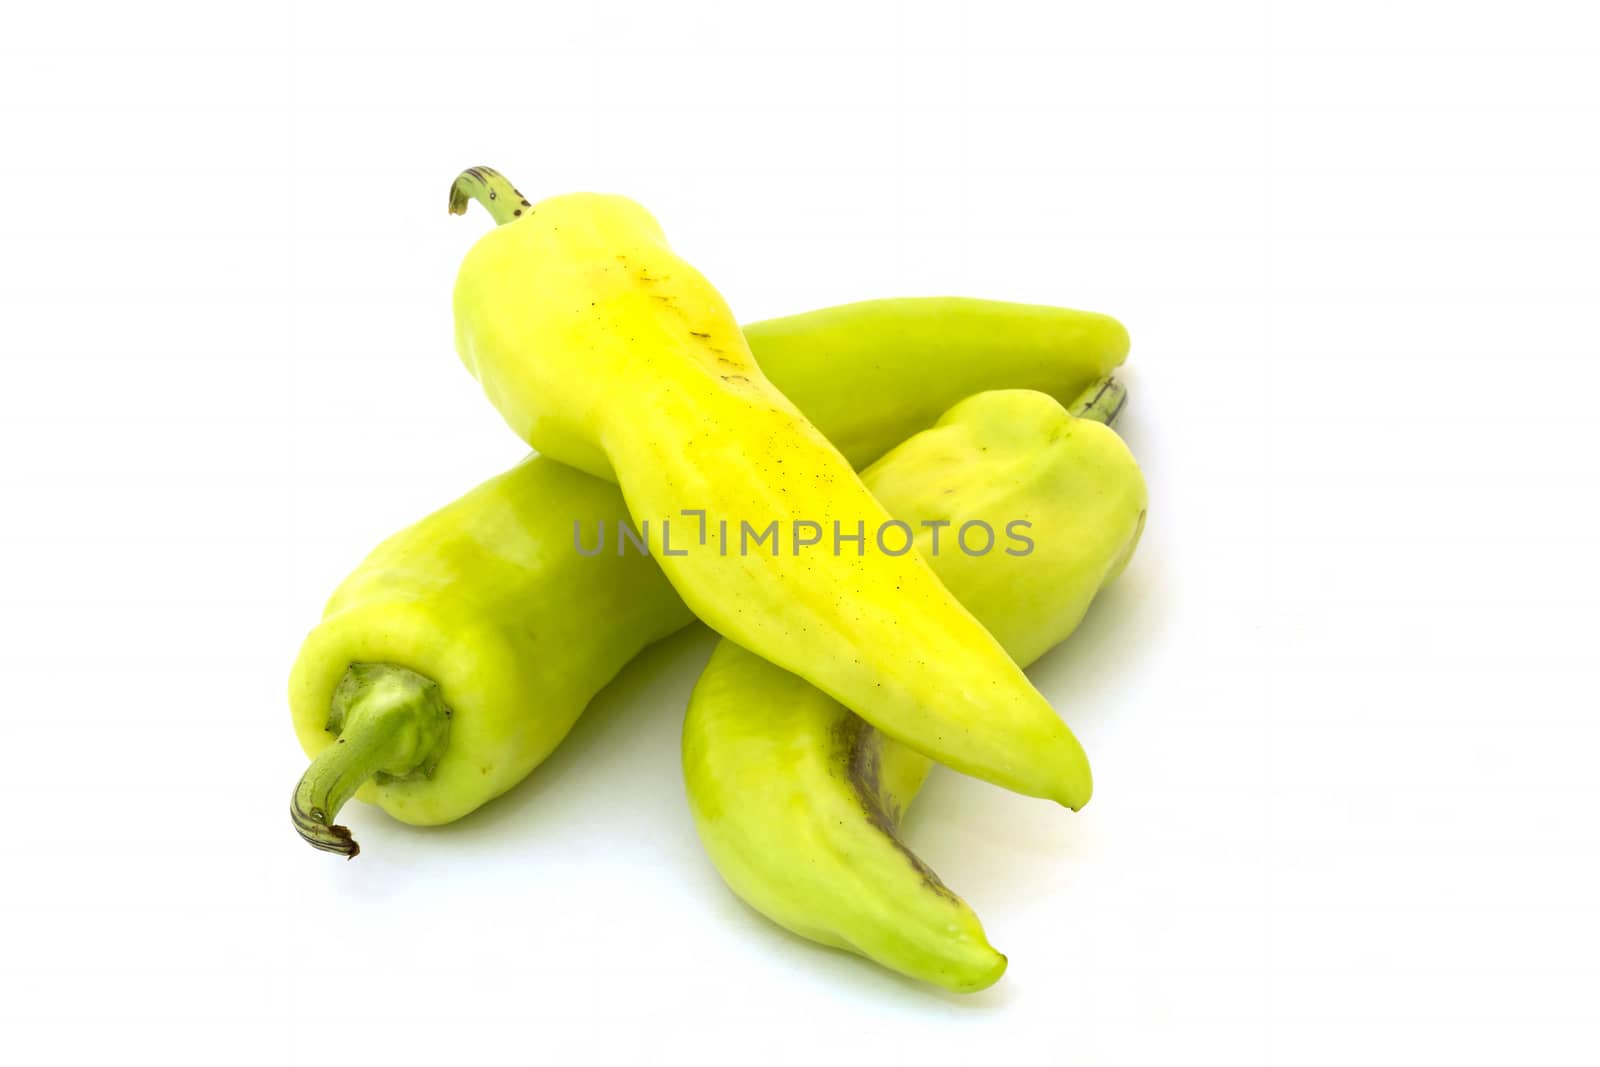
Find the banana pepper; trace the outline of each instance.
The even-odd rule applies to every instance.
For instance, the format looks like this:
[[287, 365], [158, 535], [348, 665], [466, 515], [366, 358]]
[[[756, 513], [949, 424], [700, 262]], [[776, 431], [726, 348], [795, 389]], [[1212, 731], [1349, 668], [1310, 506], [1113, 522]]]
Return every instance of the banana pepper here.
[[[511, 427], [540, 453], [617, 484], [636, 525], [659, 532], [657, 563], [690, 609], [717, 632], [817, 686], [889, 735], [957, 770], [1076, 809], [1088, 801], [1093, 784], [1085, 753], [1066, 725], [999, 644], [944, 586], [921, 555], [889, 549], [879, 535], [892, 521], [843, 456], [759, 364], [721, 296], [691, 265], [672, 252], [652, 215], [619, 195], [574, 194], [527, 205], [515, 189], [503, 197], [494, 174], [479, 170], [458, 177], [455, 194], [513, 207], [511, 219], [476, 242], [460, 267], [454, 293], [457, 352]], [[668, 530], [692, 513], [715, 525], [719, 536], [671, 547]], [[810, 539], [832, 528], [833, 552]], [[855, 551], [838, 549], [843, 532]]]
[[[928, 758], [884, 735], [813, 686], [725, 640], [714, 652], [693, 693], [684, 725], [682, 751], [686, 790], [701, 839], [725, 882], [751, 906], [800, 936], [861, 954], [904, 974], [960, 992], [985, 988], [1001, 976], [1007, 959], [991, 946], [977, 917], [900, 839], [897, 828], [931, 768]], [[1143, 529], [1147, 494], [1137, 463], [1109, 425], [1123, 405], [1124, 391], [1109, 380], [1087, 391], [1068, 414], [1053, 398], [1028, 391], [990, 392], [959, 402], [934, 427], [912, 438], [863, 472], [863, 481], [890, 511], [918, 531], [916, 546], [948, 586], [1020, 664], [1029, 664], [1074, 631], [1097, 593], [1125, 568]], [[935, 531], [977, 522], [994, 528], [1025, 521], [1030, 550], [976, 555], [934, 551]]]

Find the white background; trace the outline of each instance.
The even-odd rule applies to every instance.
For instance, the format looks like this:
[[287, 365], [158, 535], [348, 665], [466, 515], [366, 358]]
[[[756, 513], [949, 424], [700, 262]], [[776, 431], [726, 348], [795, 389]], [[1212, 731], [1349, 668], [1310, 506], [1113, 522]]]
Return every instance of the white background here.
[[[896, 1057], [1111, 1064], [1593, 1063], [1600, 1054], [1600, 713], [1596, 674], [1600, 51], [1587, 3], [1141, 3], [535, 4], [12, 4], [0, 25], [0, 820], [0, 1054], [19, 1064], [147, 1054], [175, 1062], [591, 1062], [642, 1053], [709, 1064], [830, 1063]], [[956, 293], [1075, 305], [1117, 314], [1134, 336], [1125, 434], [1148, 472], [1152, 518], [1139, 557], [1075, 638], [1034, 671], [1095, 758], [1097, 798], [1080, 816], [940, 771], [909, 819], [909, 840], [976, 909], [1012, 968], [991, 992], [948, 997], [779, 932], [732, 897], [699, 851], [676, 763], [682, 705], [711, 644], [703, 631], [672, 640], [630, 668], [526, 786], [451, 828], [418, 832], [356, 805], [348, 817], [366, 851], [352, 864], [307, 849], [284, 811], [302, 762], [284, 702], [286, 670], [331, 587], [378, 540], [523, 454], [452, 354], [449, 291], [458, 259], [490, 222], [445, 214], [449, 181], [469, 164], [498, 166], [532, 196], [596, 187], [641, 199], [746, 321], [869, 296]]]

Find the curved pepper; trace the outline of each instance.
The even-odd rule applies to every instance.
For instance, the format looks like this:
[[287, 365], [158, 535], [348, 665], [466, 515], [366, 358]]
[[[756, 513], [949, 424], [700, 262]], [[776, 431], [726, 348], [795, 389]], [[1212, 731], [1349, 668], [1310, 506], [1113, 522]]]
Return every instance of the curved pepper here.
[[[629, 517], [616, 487], [547, 459], [532, 457], [383, 543], [341, 584], [299, 654], [289, 684], [295, 731], [313, 763], [297, 790], [291, 812], [302, 835], [319, 848], [354, 856], [358, 848], [334, 816], [353, 794], [405, 822], [427, 826], [456, 820], [519, 782], [552, 752], [590, 700], [639, 649], [687, 624], [693, 618], [651, 560], [633, 551], [585, 556], [574, 549], [574, 523], [613, 529]], [[805, 407], [818, 409], [824, 431], [848, 427], [858, 452], [875, 455], [887, 435], [920, 429], [973, 387], [1034, 384], [1068, 395], [1124, 358], [1127, 337], [1112, 319], [1071, 311], [985, 301], [879, 300], [751, 325], [745, 332], [779, 383]], [[941, 319], [951, 324], [947, 343], [916, 325]], [[891, 385], [882, 367], [907, 368]], [[869, 367], [874, 389], [857, 387]], [[909, 335], [919, 346], [914, 354], [901, 347]]]
[[[695, 615], [723, 635], [813, 683], [892, 736], [958, 770], [1076, 809], [1088, 801], [1093, 786], [1087, 759], [1073, 734], [991, 635], [950, 595], [920, 555], [886, 551], [877, 536], [891, 521], [842, 456], [759, 367], [722, 297], [693, 267], [670, 251], [655, 220], [637, 203], [615, 195], [577, 194], [544, 200], [477, 241], [460, 267], [454, 296], [457, 351], [514, 430], [543, 454], [618, 483], [635, 523], [662, 534], [658, 564]], [[720, 534], [673, 550], [663, 528], [703, 511]], [[800, 550], [813, 530], [835, 532], [834, 549]], [[856, 552], [838, 550], [840, 532], [860, 538]], [[774, 532], [770, 556], [759, 534]], [[745, 530], [758, 534], [751, 552]]]
[[[724, 880], [745, 902], [800, 936], [859, 953], [899, 972], [960, 992], [985, 988], [1002, 975], [1007, 959], [991, 947], [975, 914], [898, 838], [897, 827], [930, 770], [930, 760], [880, 733], [822, 691], [725, 640], [715, 650], [691, 698], [682, 738], [686, 790], [701, 839]], [[920, 531], [917, 546], [947, 585], [1020, 663], [1030, 663], [1074, 631], [1097, 592], [1119, 574], [1139, 542], [1147, 496], [1138, 465], [1108, 425], [1123, 405], [1122, 389], [1109, 381], [1083, 395], [1071, 414], [1038, 392], [990, 392], [956, 404], [933, 428], [912, 438], [863, 473], [863, 481], [894, 515]], [[1034, 548], [1025, 554], [931, 554], [932, 523], [948, 520], [955, 529], [974, 521], [999, 529], [1023, 520]]]

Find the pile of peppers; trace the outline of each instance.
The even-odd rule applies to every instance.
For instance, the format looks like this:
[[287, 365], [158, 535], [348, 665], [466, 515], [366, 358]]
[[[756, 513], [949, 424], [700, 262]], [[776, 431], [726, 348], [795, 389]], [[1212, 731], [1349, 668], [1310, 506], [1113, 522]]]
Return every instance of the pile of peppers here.
[[933, 763], [1078, 810], [1093, 792], [1088, 758], [1066, 723], [1022, 670], [1072, 633], [1099, 592], [1125, 569], [1142, 533], [1148, 497], [1138, 464], [1111, 426], [1127, 398], [1113, 371], [1128, 355], [1128, 333], [1112, 317], [1062, 308], [954, 298], [874, 300], [740, 326], [713, 285], [671, 250], [652, 215], [623, 196], [572, 193], [533, 204], [493, 169], [473, 167], [451, 185], [451, 213], [480, 202], [497, 224], [467, 252], [454, 288], [455, 348], [494, 406], [536, 453], [383, 542], [338, 586], [295, 661], [288, 686], [294, 727], [310, 763], [292, 795], [293, 826], [313, 847], [353, 858], [360, 848], [336, 816], [353, 797], [414, 826], [451, 823], [519, 784], [552, 753], [597, 693], [643, 648], [699, 620], [722, 636], [686, 708], [681, 758], [689, 807], [709, 856], [733, 892], [789, 930], [947, 989], [970, 992], [993, 984], [1007, 967], [970, 908], [901, 841], [899, 825]]

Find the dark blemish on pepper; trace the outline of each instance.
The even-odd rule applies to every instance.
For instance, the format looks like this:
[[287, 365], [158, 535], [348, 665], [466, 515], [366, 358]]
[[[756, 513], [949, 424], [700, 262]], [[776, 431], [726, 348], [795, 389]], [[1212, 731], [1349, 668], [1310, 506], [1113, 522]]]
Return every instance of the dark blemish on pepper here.
[[906, 847], [899, 837], [896, 823], [899, 812], [891, 809], [894, 801], [881, 793], [881, 736], [862, 720], [852, 715], [843, 717], [832, 732], [838, 755], [843, 757], [847, 777], [869, 822], [881, 831], [917, 872], [930, 889], [952, 899], [957, 899], [928, 865]]
[[689, 331], [692, 336], [704, 339], [707, 339], [711, 337], [711, 333], [705, 332], [693, 331]]
[[514, 216], [521, 216], [523, 212], [520, 208], [514, 210]]

